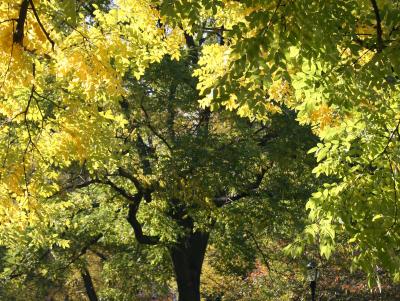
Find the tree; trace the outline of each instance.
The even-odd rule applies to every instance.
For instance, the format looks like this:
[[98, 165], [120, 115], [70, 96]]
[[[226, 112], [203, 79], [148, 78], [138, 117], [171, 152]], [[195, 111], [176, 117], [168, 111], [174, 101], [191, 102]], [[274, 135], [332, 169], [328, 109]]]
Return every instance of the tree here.
[[[225, 107], [229, 110], [235, 110], [239, 115], [262, 119], [266, 112], [279, 110], [278, 103], [283, 102], [298, 112], [298, 119], [304, 123], [311, 124], [322, 141], [312, 150], [320, 164], [315, 170], [316, 175], [328, 175], [336, 180], [325, 184], [316, 192], [307, 205], [313, 223], [305, 231], [305, 240], [317, 239], [320, 243], [322, 254], [328, 258], [334, 248], [337, 235], [343, 234], [357, 255], [353, 257], [353, 267], [361, 267], [368, 272], [370, 279], [375, 277], [376, 266], [383, 267], [391, 272], [395, 279], [399, 279], [398, 245], [399, 241], [398, 206], [399, 138], [398, 58], [397, 54], [399, 34], [398, 3], [390, 1], [348, 1], [340, 4], [336, 1], [273, 1], [266, 4], [262, 1], [205, 1], [185, 1], [171, 5], [166, 1], [161, 1], [161, 9], [173, 24], [180, 22], [178, 17], [184, 18], [185, 30], [198, 32], [205, 15], [212, 15], [215, 22], [210, 30], [216, 33], [223, 33], [226, 42], [223, 46], [211, 45], [203, 48], [199, 63], [201, 67], [194, 72], [199, 78], [199, 88], [204, 98], [201, 103], [212, 108]], [[297, 242], [292, 249], [293, 253], [302, 250], [303, 243]]]
[[[3, 96], [6, 100], [17, 91], [21, 93], [4, 118], [5, 147], [4, 166], [10, 172], [4, 172], [4, 196], [16, 205], [4, 206], [4, 210], [14, 209], [3, 224], [4, 244], [10, 249], [17, 249], [25, 240], [34, 246], [29, 253], [39, 250], [47, 254], [57, 245], [65, 249], [75, 240], [81, 240], [78, 235], [71, 236], [72, 219], [88, 206], [95, 207], [106, 200], [117, 198], [109, 207], [126, 216], [138, 243], [150, 245], [163, 245], [170, 254], [177, 282], [180, 300], [200, 300], [200, 273], [211, 230], [217, 219], [221, 207], [257, 193], [265, 175], [269, 174], [271, 161], [266, 156], [270, 140], [280, 136], [271, 126], [239, 118], [234, 113], [199, 108], [196, 81], [190, 74], [198, 60], [198, 50], [195, 44], [202, 40], [177, 29], [187, 46], [186, 54], [179, 63], [167, 58], [161, 60], [163, 53], [169, 53], [172, 58], [180, 56], [180, 45], [170, 44], [175, 35], [168, 30], [157, 29], [156, 8], [138, 6], [132, 11], [131, 3], [106, 12], [96, 11], [84, 18], [82, 28], [74, 28], [69, 17], [60, 20], [54, 15], [54, 23], [59, 26], [67, 50], [31, 49], [28, 41], [38, 38], [25, 28], [15, 33], [16, 38], [10, 48], [19, 47], [25, 57], [23, 61], [33, 70], [24, 75], [31, 77], [16, 90], [3, 89]], [[36, 7], [33, 1], [19, 7], [17, 26], [39, 26], [49, 47], [53, 44], [37, 13], [42, 9], [43, 16], [53, 13], [58, 7], [45, 4]], [[97, 242], [101, 233], [108, 230], [96, 224], [89, 233], [89, 241]], [[9, 234], [18, 227], [26, 231], [17, 242]], [[62, 216], [63, 223], [55, 222], [61, 211], [70, 213]], [[143, 68], [158, 60], [162, 62], [152, 64], [139, 80]], [[85, 244], [76, 250], [78, 255], [84, 255]], [[12, 52], [11, 63], [17, 62], [17, 56]], [[10, 77], [14, 68], [12, 64], [6, 75]], [[153, 47], [147, 39], [145, 34], [152, 36]], [[158, 53], [164, 42], [166, 51]], [[120, 31], [115, 31], [111, 26], [119, 26]], [[143, 50], [143, 55], [131, 59]], [[82, 268], [84, 279], [88, 271]], [[22, 112], [18, 112], [18, 105], [24, 108]], [[146, 32], [136, 35], [146, 27]], [[31, 23], [24, 20], [32, 17]]]
[[[0, 194], [2, 201], [0, 238], [3, 245], [11, 246], [22, 243], [26, 236], [14, 235], [29, 227], [31, 243], [39, 247], [57, 244], [66, 248], [69, 242], [60, 235], [45, 235], [58, 212], [67, 208], [94, 186], [105, 195], [119, 195], [120, 206], [115, 210], [125, 211], [138, 241], [147, 244], [167, 243], [172, 258], [182, 301], [199, 299], [198, 287], [202, 261], [218, 207], [258, 193], [272, 161], [264, 155], [268, 128], [263, 125], [271, 114], [282, 112], [287, 107], [297, 110], [300, 122], [311, 124], [323, 142], [313, 149], [320, 163], [314, 172], [334, 177], [309, 200], [310, 217], [316, 222], [305, 229], [306, 240], [319, 239], [322, 254], [328, 257], [332, 251], [337, 233], [343, 233], [357, 252], [353, 262], [373, 275], [376, 265], [381, 265], [399, 277], [399, 263], [396, 258], [399, 235], [397, 219], [398, 127], [397, 40], [398, 34], [397, 5], [389, 1], [348, 1], [339, 5], [336, 1], [274, 1], [266, 4], [262, 1], [133, 1], [97, 1], [91, 7], [79, 1], [54, 1], [22, 0], [19, 4], [9, 0], [0, 4], [1, 56], [0, 72], [3, 76], [0, 94], [2, 164]], [[174, 235], [168, 236], [165, 225], [172, 225]], [[157, 82], [156, 76], [163, 76], [163, 81]], [[150, 213], [160, 215], [149, 220]], [[199, 93], [203, 96], [198, 109]], [[240, 119], [234, 113], [249, 120]]]

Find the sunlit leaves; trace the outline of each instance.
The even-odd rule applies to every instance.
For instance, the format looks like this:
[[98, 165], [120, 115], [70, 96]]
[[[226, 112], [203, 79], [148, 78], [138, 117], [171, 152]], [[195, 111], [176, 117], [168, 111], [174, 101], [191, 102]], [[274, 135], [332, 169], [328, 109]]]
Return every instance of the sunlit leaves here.
[[[349, 1], [339, 3], [335, 1], [273, 1], [267, 5], [260, 1], [224, 1], [217, 4], [216, 13], [212, 14], [218, 29], [223, 25], [225, 46], [204, 46], [199, 68], [195, 73], [199, 78], [199, 87], [204, 96], [201, 105], [216, 108], [222, 105], [231, 110], [235, 110], [242, 116], [265, 119], [270, 112], [279, 111], [270, 105], [270, 100], [281, 102], [297, 110], [299, 122], [312, 125], [322, 142], [312, 149], [319, 164], [314, 170], [317, 176], [330, 176], [336, 184], [329, 183], [309, 201], [310, 217], [320, 228], [322, 254], [329, 257], [336, 239], [329, 227], [350, 236], [352, 247], [361, 252], [353, 260], [372, 274], [371, 265], [381, 264], [394, 273], [399, 270], [399, 262], [389, 260], [399, 243], [398, 207], [399, 203], [398, 179], [399, 167], [399, 122], [400, 118], [398, 74], [398, 32], [399, 20], [393, 17], [398, 14], [398, 8], [391, 1], [377, 1], [381, 20], [377, 20], [371, 1]], [[201, 15], [199, 6], [195, 13], [184, 16], [190, 19], [189, 24], [200, 22]], [[170, 15], [181, 12], [188, 3], [182, 2], [180, 6], [165, 12]], [[209, 7], [209, 1], [201, 1], [205, 8]], [[376, 30], [379, 22], [383, 32]], [[213, 58], [219, 58], [220, 64], [215, 62]], [[324, 242], [325, 237], [329, 240], [329, 244]]]
[[[93, 5], [87, 14], [80, 11], [76, 1], [36, 1], [31, 1], [23, 26], [23, 40], [13, 43], [22, 3], [15, 1], [2, 1], [0, 8], [0, 112], [1, 180], [0, 191], [2, 228], [14, 231], [42, 221], [52, 214], [55, 207], [41, 208], [47, 198], [58, 191], [57, 180], [60, 169], [86, 165], [88, 172], [93, 174], [100, 170], [112, 173], [117, 170], [117, 162], [130, 163], [149, 186], [152, 181], [160, 180], [164, 189], [176, 190], [177, 196], [189, 201], [194, 194], [206, 200], [220, 183], [232, 187], [233, 183], [209, 178], [210, 170], [222, 178], [227, 169], [223, 164], [216, 166], [206, 164], [198, 158], [214, 155], [208, 148], [196, 149], [202, 140], [171, 135], [172, 139], [163, 139], [164, 127], [149, 144], [163, 145], [153, 156], [164, 159], [158, 162], [157, 171], [170, 176], [161, 180], [154, 176], [145, 176], [137, 153], [122, 148], [123, 141], [133, 142], [138, 133], [146, 139], [151, 136], [150, 120], [143, 122], [149, 128], [137, 130], [135, 120], [146, 114], [143, 94], [156, 95], [158, 87], [150, 85], [142, 78], [149, 66], [161, 62], [166, 55], [175, 60], [191, 47], [197, 48], [201, 54], [196, 66], [189, 68], [198, 79], [199, 105], [218, 113], [222, 107], [241, 116], [266, 123], [272, 113], [281, 113], [283, 106], [296, 110], [298, 119], [303, 124], [309, 124], [322, 141], [311, 150], [319, 164], [314, 170], [315, 175], [331, 179], [309, 200], [310, 219], [316, 224], [306, 229], [307, 238], [320, 238], [322, 255], [329, 257], [339, 233], [344, 234], [353, 248], [360, 252], [354, 262], [367, 270], [374, 264], [382, 264], [393, 273], [398, 273], [400, 265], [393, 257], [399, 244], [399, 127], [400, 121], [399, 74], [399, 8], [391, 1], [378, 1], [381, 20], [377, 19], [370, 1], [269, 1], [175, 1], [125, 0], [114, 1], [106, 7]], [[169, 127], [168, 131], [196, 125], [187, 118], [186, 107], [178, 109], [178, 122]], [[177, 171], [188, 169], [192, 161], [200, 166], [192, 177], [179, 178]], [[123, 98], [133, 98], [139, 109], [130, 111], [120, 109]], [[238, 162], [236, 173], [248, 169], [235, 155], [237, 148], [232, 148], [229, 158]], [[202, 42], [195, 45], [185, 45], [185, 33]], [[132, 92], [127, 80], [135, 80], [140, 88]], [[175, 162], [168, 161], [172, 153], [181, 156]], [[252, 163], [255, 157], [249, 149], [248, 158]], [[177, 149], [172, 152], [171, 141], [177, 143]], [[175, 77], [184, 82], [184, 77], [176, 72]], [[211, 144], [218, 145], [222, 141], [215, 139]], [[215, 133], [221, 134], [222, 125]]]

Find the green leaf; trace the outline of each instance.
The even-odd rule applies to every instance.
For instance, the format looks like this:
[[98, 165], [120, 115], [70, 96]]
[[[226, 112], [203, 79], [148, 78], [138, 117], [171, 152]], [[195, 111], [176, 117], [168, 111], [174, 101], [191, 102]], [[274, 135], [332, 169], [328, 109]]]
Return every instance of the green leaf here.
[[66, 17], [66, 19], [70, 24], [75, 26], [77, 21], [76, 1], [76, 0], [63, 0], [61, 6], [63, 8], [63, 12]]

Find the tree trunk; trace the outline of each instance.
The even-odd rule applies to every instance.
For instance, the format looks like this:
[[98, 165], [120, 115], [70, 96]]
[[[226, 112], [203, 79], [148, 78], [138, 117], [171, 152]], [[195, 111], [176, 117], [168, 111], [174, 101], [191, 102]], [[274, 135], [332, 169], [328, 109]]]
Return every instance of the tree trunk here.
[[87, 294], [90, 301], [98, 301], [97, 295], [93, 284], [92, 279], [89, 272], [85, 267], [81, 273], [84, 283], [86, 291]]
[[200, 301], [200, 278], [202, 266], [206, 249], [208, 243], [209, 233], [195, 232], [182, 237], [179, 242], [170, 248], [170, 252], [173, 263], [179, 295], [179, 301]]

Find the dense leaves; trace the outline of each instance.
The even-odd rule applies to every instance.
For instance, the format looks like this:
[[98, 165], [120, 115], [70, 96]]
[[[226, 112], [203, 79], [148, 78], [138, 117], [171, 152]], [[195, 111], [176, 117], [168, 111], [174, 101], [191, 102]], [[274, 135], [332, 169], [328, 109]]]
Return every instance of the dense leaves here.
[[[352, 266], [366, 271], [370, 279], [379, 282], [378, 271], [383, 268], [398, 280], [400, 276], [399, 245], [399, 142], [400, 138], [399, 63], [399, 2], [386, 0], [318, 1], [210, 1], [150, 1], [78, 1], [6, 0], [0, 4], [0, 207], [0, 241], [9, 264], [3, 268], [4, 280], [35, 274], [62, 281], [57, 271], [74, 266], [87, 276], [86, 261], [78, 259], [88, 251], [85, 242], [122, 250], [105, 265], [109, 277], [124, 270], [121, 266], [136, 265], [138, 258], [155, 256], [147, 273], [152, 274], [155, 263], [162, 263], [160, 277], [147, 280], [156, 286], [175, 273], [181, 300], [199, 299], [198, 288], [204, 255], [209, 241], [216, 249], [215, 258], [232, 258], [219, 265], [234, 274], [247, 273], [254, 267], [256, 256], [250, 242], [240, 242], [248, 231], [258, 235], [276, 223], [286, 224], [279, 230], [271, 231], [270, 236], [288, 242], [302, 225], [305, 231], [285, 250], [296, 256], [307, 253], [307, 244], [317, 243], [321, 254], [328, 259], [339, 243], [352, 251]], [[309, 223], [299, 213], [313, 190], [305, 208], [309, 211]], [[153, 245], [135, 253], [132, 248], [138, 243]], [[246, 257], [237, 266], [233, 255]], [[314, 153], [318, 166], [305, 154]], [[233, 247], [224, 249], [222, 241]]]
[[[305, 233], [320, 241], [322, 254], [329, 257], [334, 247], [337, 233], [345, 233], [349, 242], [358, 255], [354, 257], [354, 264], [361, 266], [372, 275], [379, 264], [386, 267], [398, 278], [399, 267], [398, 256], [399, 235], [398, 216], [399, 109], [398, 86], [398, 38], [399, 32], [398, 3], [391, 1], [274, 1], [267, 4], [262, 1], [235, 1], [213, 2], [205, 1], [191, 10], [186, 8], [193, 3], [188, 1], [184, 7], [176, 6], [170, 17], [181, 15], [189, 19], [188, 31], [198, 29], [192, 24], [207, 24], [205, 16], [213, 15], [214, 32], [223, 33], [225, 44], [204, 46], [196, 74], [199, 78], [199, 89], [204, 97], [200, 104], [216, 109], [221, 106], [253, 119], [266, 119], [266, 112], [280, 111], [277, 102], [283, 102], [298, 111], [298, 117], [301, 122], [311, 124], [322, 141], [313, 150], [320, 165], [313, 171], [318, 175], [327, 175], [335, 180], [324, 185], [308, 203], [311, 219], [317, 223], [308, 227]], [[182, 10], [189, 11], [188, 15], [182, 14]], [[215, 13], [207, 11], [212, 6]]]

